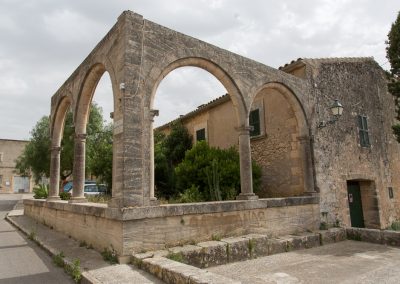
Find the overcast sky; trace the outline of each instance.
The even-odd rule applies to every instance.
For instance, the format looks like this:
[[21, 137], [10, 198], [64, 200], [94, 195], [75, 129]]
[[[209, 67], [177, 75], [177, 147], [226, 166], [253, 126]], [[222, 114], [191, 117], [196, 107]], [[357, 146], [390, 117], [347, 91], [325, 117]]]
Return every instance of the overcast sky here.
[[[0, 0], [0, 139], [28, 139], [32, 128], [39, 119], [50, 112], [50, 98], [112, 26], [122, 10], [132, 10], [157, 23], [208, 42], [276, 68], [300, 57], [304, 58], [373, 56], [385, 69], [389, 68], [385, 55], [385, 41], [391, 25], [400, 9], [400, 0], [291, 0], [274, 1], [270, 0], [118, 0], [111, 1], [90, 0]], [[160, 116], [155, 123], [160, 124], [187, 112], [208, 101], [225, 93], [223, 86], [204, 70], [186, 67], [171, 72], [162, 82], [156, 94], [155, 107], [160, 110]], [[105, 117], [111, 112], [112, 98], [109, 78], [106, 74], [101, 80], [93, 98], [104, 108]]]

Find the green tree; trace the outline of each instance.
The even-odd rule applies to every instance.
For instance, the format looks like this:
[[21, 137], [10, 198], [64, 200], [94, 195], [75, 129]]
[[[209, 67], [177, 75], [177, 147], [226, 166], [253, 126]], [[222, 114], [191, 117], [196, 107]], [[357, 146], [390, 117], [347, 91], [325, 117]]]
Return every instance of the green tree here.
[[49, 151], [50, 147], [49, 120], [48, 116], [44, 116], [37, 122], [35, 126], [31, 132], [31, 137], [30, 142], [26, 145], [24, 150], [22, 154], [17, 158], [16, 163], [16, 168], [20, 174], [27, 176], [31, 169], [35, 182], [38, 183], [43, 175], [44, 176], [49, 177], [50, 163], [50, 153]]
[[[86, 171], [99, 176], [102, 181], [111, 184], [110, 179], [112, 168], [112, 125], [104, 126], [102, 116], [102, 109], [93, 102], [90, 111], [89, 121], [87, 126]], [[38, 183], [42, 176], [49, 177], [50, 173], [50, 151], [51, 141], [49, 129], [50, 122], [48, 117], [44, 115], [37, 123], [31, 132], [31, 138], [20, 157], [16, 161], [16, 168], [22, 175], [28, 175], [30, 170]], [[73, 124], [72, 112], [68, 112], [66, 118], [63, 136], [61, 143], [60, 178], [64, 180], [72, 174], [73, 166], [74, 140], [75, 130]]]
[[[198, 188], [201, 195], [201, 199], [208, 201], [221, 199], [226, 200], [234, 199], [240, 192], [240, 173], [239, 154], [237, 150], [232, 147], [228, 149], [222, 149], [211, 147], [204, 141], [200, 141], [191, 150], [187, 151], [184, 160], [175, 168], [176, 178], [176, 185], [179, 192], [184, 194], [189, 188], [192, 192], [193, 188]], [[257, 192], [261, 184], [261, 168], [253, 162], [253, 183], [254, 191]]]
[[[390, 75], [390, 80], [388, 84], [388, 88], [390, 93], [395, 97], [395, 102], [397, 109], [397, 119], [400, 120], [400, 13], [399, 11], [396, 21], [392, 24], [391, 29], [388, 35], [387, 46], [386, 50], [387, 52], [387, 57], [391, 65]], [[398, 142], [400, 142], [400, 124], [398, 123], [393, 126], [393, 130]]]

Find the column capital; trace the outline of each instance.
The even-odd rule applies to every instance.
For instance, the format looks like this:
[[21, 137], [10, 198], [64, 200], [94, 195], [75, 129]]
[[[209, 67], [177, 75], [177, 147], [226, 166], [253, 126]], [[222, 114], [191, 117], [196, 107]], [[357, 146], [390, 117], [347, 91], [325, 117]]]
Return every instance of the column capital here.
[[152, 123], [154, 121], [154, 117], [159, 116], [159, 110], [154, 109], [150, 109], [149, 112], [149, 118]]
[[87, 134], [75, 134], [75, 139], [78, 140], [82, 140], [82, 141], [86, 140], [87, 136]]
[[241, 134], [242, 135], [250, 135], [250, 131], [254, 130], [253, 129], [253, 126], [238, 126], [240, 127], [235, 127], [235, 130], [238, 131], [240, 137]]
[[51, 152], [60, 152], [61, 151], [61, 147], [59, 146], [51, 146]]

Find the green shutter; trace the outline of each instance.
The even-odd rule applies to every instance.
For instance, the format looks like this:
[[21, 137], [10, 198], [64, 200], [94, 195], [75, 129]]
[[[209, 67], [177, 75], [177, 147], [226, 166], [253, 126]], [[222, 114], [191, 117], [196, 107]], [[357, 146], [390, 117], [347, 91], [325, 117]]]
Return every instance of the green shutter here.
[[249, 121], [250, 126], [254, 127], [252, 128], [254, 129], [250, 132], [250, 136], [258, 136], [261, 134], [260, 119], [260, 113], [259, 109], [256, 109], [250, 112]]
[[370, 146], [369, 135], [368, 125], [366, 116], [358, 115], [358, 124], [360, 141], [360, 145], [363, 147], [368, 147]]
[[205, 128], [203, 128], [196, 131], [196, 141], [201, 141], [206, 140], [205, 132]]

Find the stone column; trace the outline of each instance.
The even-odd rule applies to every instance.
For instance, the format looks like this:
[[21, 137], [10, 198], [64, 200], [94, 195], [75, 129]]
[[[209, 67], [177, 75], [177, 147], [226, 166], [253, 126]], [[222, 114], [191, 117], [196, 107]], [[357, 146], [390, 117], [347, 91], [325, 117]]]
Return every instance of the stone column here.
[[154, 117], [159, 115], [159, 110], [155, 110], [153, 109], [149, 111], [150, 115], [150, 164], [150, 203], [156, 203], [157, 198], [155, 196], [155, 175], [154, 170], [155, 166], [154, 165], [154, 134], [153, 127]]
[[84, 196], [85, 174], [85, 152], [86, 134], [76, 134], [74, 141], [74, 153], [73, 176], [73, 191], [71, 200], [68, 202], [73, 203], [88, 202]]
[[50, 173], [50, 180], [49, 191], [47, 201], [55, 201], [60, 200], [59, 193], [59, 186], [60, 180], [59, 182], [60, 170], [60, 153], [61, 147], [57, 146], [52, 146], [51, 149]]
[[240, 166], [241, 193], [235, 198], [240, 200], [244, 200], [259, 199], [253, 192], [252, 169], [251, 153], [250, 140], [250, 133], [251, 127], [245, 126], [246, 127], [241, 127], [237, 129], [239, 133], [239, 144]]
[[304, 189], [304, 193], [308, 195], [312, 195], [316, 193], [314, 186], [314, 179], [312, 162], [311, 153], [311, 141], [309, 136], [302, 136], [298, 138], [300, 146], [299, 152], [300, 150], [300, 155], [302, 162], [303, 171]]

